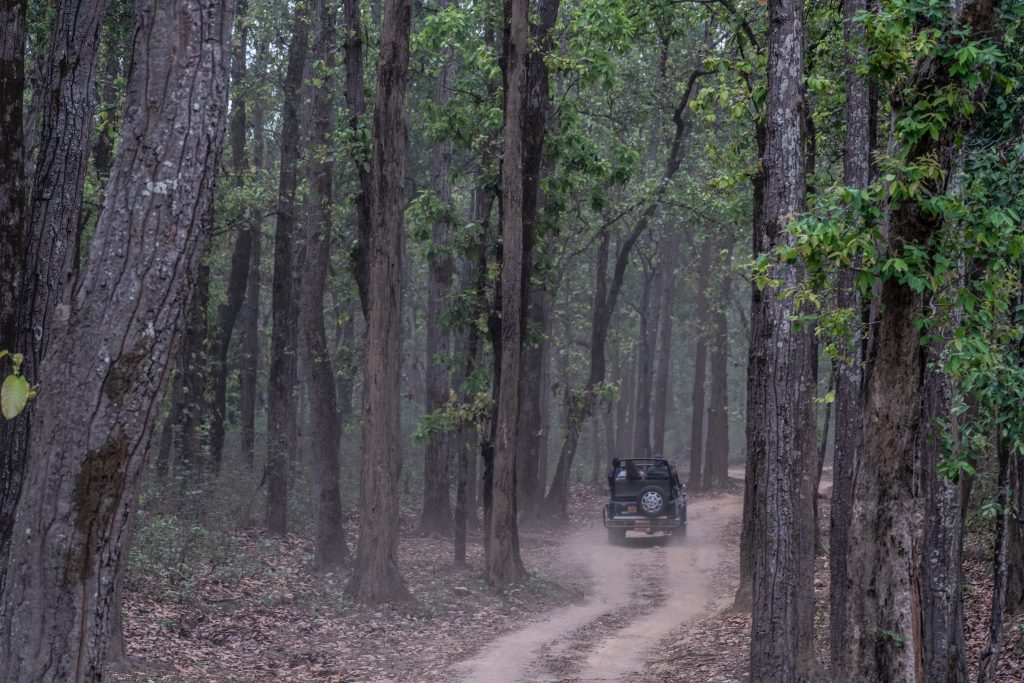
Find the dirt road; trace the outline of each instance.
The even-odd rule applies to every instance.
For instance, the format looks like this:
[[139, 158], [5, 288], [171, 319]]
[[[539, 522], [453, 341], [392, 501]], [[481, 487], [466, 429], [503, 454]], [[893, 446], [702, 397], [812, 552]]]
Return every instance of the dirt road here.
[[679, 626], [727, 605], [735, 588], [722, 583], [718, 571], [726, 554], [739, 551], [720, 542], [726, 526], [740, 522], [743, 498], [734, 494], [716, 498], [690, 501], [688, 538], [667, 545], [657, 538], [629, 538], [626, 548], [608, 545], [603, 527], [596, 526], [563, 551], [571, 556], [571, 564], [592, 575], [592, 587], [584, 603], [551, 613], [546, 619], [511, 632], [486, 645], [476, 656], [453, 666], [452, 677], [466, 682], [511, 683], [518, 681], [576, 682], [617, 681], [642, 673], [658, 642]]

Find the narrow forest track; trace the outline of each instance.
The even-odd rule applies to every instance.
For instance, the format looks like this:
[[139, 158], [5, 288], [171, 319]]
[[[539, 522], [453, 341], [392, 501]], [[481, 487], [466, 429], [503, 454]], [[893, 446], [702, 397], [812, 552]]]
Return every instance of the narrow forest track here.
[[721, 610], [731, 599], [731, 590], [719, 580], [719, 569], [729, 553], [739, 553], [734, 541], [723, 541], [733, 535], [723, 533], [729, 525], [739, 523], [742, 513], [742, 496], [730, 495], [690, 501], [687, 539], [666, 544], [661, 538], [630, 538], [624, 547], [608, 545], [603, 527], [596, 525], [564, 550], [568, 566], [590, 574], [593, 580], [584, 603], [554, 611], [547, 618], [512, 631], [485, 645], [474, 657], [454, 664], [451, 677], [468, 682], [544, 681], [557, 683], [623, 680], [643, 672], [649, 660], [655, 657], [660, 642], [680, 626]]

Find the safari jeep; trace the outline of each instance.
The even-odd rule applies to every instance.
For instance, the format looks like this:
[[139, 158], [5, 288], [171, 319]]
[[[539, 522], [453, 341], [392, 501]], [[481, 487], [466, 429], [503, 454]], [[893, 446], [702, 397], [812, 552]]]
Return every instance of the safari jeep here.
[[640, 532], [650, 536], [656, 533], [678, 537], [686, 537], [687, 505], [685, 492], [674, 467], [660, 458], [615, 459], [608, 476], [610, 499], [604, 508], [604, 525], [607, 529], [609, 543], [620, 544], [624, 542], [627, 531]]

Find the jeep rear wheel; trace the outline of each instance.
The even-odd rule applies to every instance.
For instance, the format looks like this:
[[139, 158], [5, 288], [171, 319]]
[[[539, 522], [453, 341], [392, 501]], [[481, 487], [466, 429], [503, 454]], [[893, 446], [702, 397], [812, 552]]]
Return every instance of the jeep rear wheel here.
[[664, 490], [658, 486], [649, 486], [640, 490], [637, 496], [637, 503], [639, 511], [643, 514], [652, 517], [663, 515], [666, 511], [667, 507], [667, 496]]

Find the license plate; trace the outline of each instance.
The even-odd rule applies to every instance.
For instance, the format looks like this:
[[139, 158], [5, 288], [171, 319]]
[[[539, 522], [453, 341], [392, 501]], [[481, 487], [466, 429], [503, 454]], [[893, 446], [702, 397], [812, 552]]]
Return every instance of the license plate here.
[[627, 513], [630, 514], [635, 514], [637, 509], [635, 505], [630, 505], [628, 506], [627, 507]]

